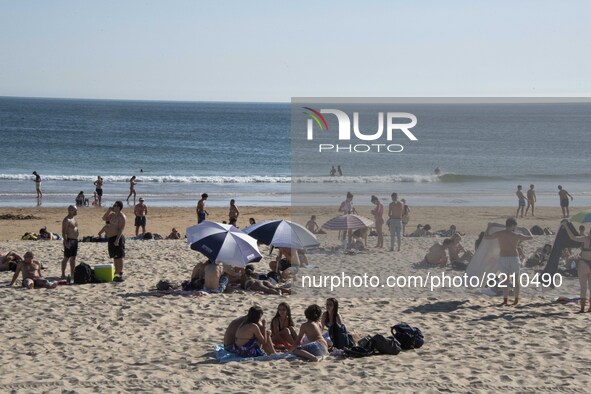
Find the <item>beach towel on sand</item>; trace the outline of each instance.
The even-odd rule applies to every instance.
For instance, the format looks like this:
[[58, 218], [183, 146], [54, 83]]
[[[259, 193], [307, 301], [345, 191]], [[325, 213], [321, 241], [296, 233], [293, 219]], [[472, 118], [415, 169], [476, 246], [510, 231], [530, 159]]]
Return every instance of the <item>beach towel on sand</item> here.
[[[581, 243], [573, 241], [568, 235], [565, 229], [561, 225], [558, 231], [557, 231], [554, 243], [547, 263], [544, 269], [543, 273], [552, 275], [556, 274], [558, 270], [559, 260], [562, 252], [564, 248], [576, 248], [581, 246]], [[570, 230], [573, 235], [578, 236], [579, 234], [572, 223], [568, 222], [567, 224]]]
[[214, 353], [217, 360], [221, 363], [226, 363], [235, 361], [239, 362], [248, 361], [252, 362], [257, 361], [268, 361], [282, 359], [286, 359], [296, 357], [290, 353], [280, 353], [273, 355], [268, 356], [252, 357], [241, 357], [236, 354], [227, 351], [222, 344], [214, 345]]

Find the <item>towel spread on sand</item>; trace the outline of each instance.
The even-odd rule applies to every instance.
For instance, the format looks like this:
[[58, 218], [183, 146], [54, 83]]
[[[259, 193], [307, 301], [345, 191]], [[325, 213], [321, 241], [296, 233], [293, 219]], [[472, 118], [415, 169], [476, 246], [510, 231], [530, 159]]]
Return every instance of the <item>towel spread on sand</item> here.
[[247, 361], [268, 361], [282, 359], [286, 359], [296, 357], [290, 353], [279, 353], [272, 355], [256, 357], [241, 357], [236, 354], [227, 351], [222, 344], [214, 345], [214, 351], [216, 359], [221, 363], [226, 363], [236, 361], [240, 362]]

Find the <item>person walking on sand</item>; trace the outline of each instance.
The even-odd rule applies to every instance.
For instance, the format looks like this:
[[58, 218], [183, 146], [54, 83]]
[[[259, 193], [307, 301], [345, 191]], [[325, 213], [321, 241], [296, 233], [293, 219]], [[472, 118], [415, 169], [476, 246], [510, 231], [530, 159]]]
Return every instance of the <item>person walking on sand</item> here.
[[[496, 239], [499, 241], [500, 255], [498, 263], [501, 273], [506, 275], [503, 289], [503, 305], [508, 305], [508, 300], [509, 284], [512, 284], [514, 288], [514, 301], [513, 305], [517, 305], [519, 296], [520, 286], [520, 271], [521, 263], [519, 257], [518, 245], [522, 241], [527, 241], [533, 239], [530, 231], [526, 229], [528, 235], [523, 235], [516, 232], [517, 222], [513, 217], [506, 220], [506, 229], [490, 235], [490, 229], [493, 223], [489, 223], [484, 237], [486, 239]], [[513, 283], [506, 283], [511, 280]]]
[[534, 216], [534, 207], [536, 200], [536, 195], [533, 183], [532, 185], [531, 183], [530, 188], [527, 192], [527, 206], [525, 210], [525, 216], [527, 216], [528, 211], [531, 206], [531, 213], [533, 218]]
[[129, 203], [129, 199], [133, 193], [134, 203], [135, 205], [136, 197], [136, 193], [135, 189], [136, 183], [136, 177], [135, 175], [131, 177], [129, 183], [130, 181], [130, 190], [129, 194], [127, 198], [127, 202]]
[[43, 196], [40, 185], [41, 183], [41, 178], [39, 174], [35, 171], [33, 171], [32, 174], [35, 175], [35, 179], [34, 180], [36, 187], [36, 191], [37, 199], [39, 199]]
[[122, 213], [123, 205], [122, 201], [116, 201], [113, 206], [109, 208], [103, 217], [103, 221], [107, 222], [105, 230], [108, 241], [108, 247], [109, 257], [114, 259], [115, 271], [115, 275], [114, 282], [123, 282], [123, 272], [125, 253], [125, 238], [123, 233], [126, 223], [126, 216]]
[[230, 200], [229, 217], [229, 222], [232, 222], [233, 220], [236, 222], [237, 222], [239, 214], [240, 214], [235, 204], [235, 200], [233, 199]]
[[78, 248], [78, 238], [79, 234], [77, 222], [75, 218], [77, 214], [77, 208], [71, 204], [68, 208], [68, 215], [62, 220], [62, 234], [64, 250], [64, 256], [61, 265], [61, 278], [64, 279], [66, 278], [65, 272], [68, 261], [70, 262], [70, 277], [74, 278], [74, 271], [76, 264], [76, 259]]
[[141, 237], [146, 233], [146, 224], [147, 220], [146, 216], [148, 212], [147, 207], [144, 203], [144, 199], [140, 196], [139, 203], [134, 207], [135, 223], [135, 233], [136, 239], [139, 235], [139, 229], [141, 226], [142, 230]]
[[103, 189], [103, 185], [104, 181], [102, 177], [101, 176], [97, 176], [97, 180], [94, 183], [96, 189], [96, 194], [98, 197], [98, 205], [100, 208], [102, 203]]
[[522, 190], [522, 185], [518, 185], [516, 195], [518, 199], [518, 206], [517, 211], [515, 216], [519, 218], [519, 213], [521, 210], [521, 216], [523, 219], [524, 215], [524, 211], [526, 204], [526, 200], [527, 200]]
[[568, 193], [569, 192], [564, 189], [563, 189], [561, 185], [558, 185], [559, 192], [560, 206], [562, 210], [563, 218], [567, 218], [570, 216], [569, 209], [569, 196], [571, 201], [573, 200], [573, 196]]
[[338, 165], [337, 167], [337, 171], [339, 176], [343, 176], [343, 171], [342, 173], [341, 165]]
[[208, 198], [208, 194], [207, 193], [203, 193], [200, 200], [199, 200], [196, 208], [198, 224], [204, 221], [206, 217], [206, 215], [210, 215], [208, 213], [205, 209], [205, 202]]
[[392, 201], [389, 206], [389, 218], [388, 223], [390, 234], [390, 251], [394, 251], [394, 240], [396, 236], [398, 244], [397, 251], [400, 251], [401, 243], [402, 221], [402, 217], [404, 210], [404, 204], [400, 201], [397, 200], [398, 196], [397, 193], [392, 193], [391, 196]]

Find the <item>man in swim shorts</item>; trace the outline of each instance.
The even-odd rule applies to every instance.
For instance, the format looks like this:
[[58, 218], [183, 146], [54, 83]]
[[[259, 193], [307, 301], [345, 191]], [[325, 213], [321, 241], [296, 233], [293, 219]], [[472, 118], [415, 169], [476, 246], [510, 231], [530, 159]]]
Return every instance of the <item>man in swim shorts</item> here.
[[68, 215], [62, 220], [62, 234], [64, 249], [64, 257], [61, 264], [62, 272], [61, 279], [66, 278], [65, 271], [69, 259], [70, 264], [70, 275], [72, 279], [74, 276], [74, 271], [76, 263], [76, 259], [78, 248], [78, 239], [79, 233], [75, 217], [77, 214], [77, 208], [71, 204], [68, 208]]
[[95, 180], [94, 184], [96, 188], [96, 194], [98, 197], [98, 206], [100, 207], [102, 202], [103, 188], [103, 184], [104, 182], [102, 177], [100, 176], [98, 176], [96, 182]]
[[198, 201], [197, 208], [196, 208], [198, 224], [204, 221], [208, 213], [205, 209], [205, 202], [208, 198], [208, 194], [207, 193], [203, 193], [200, 200]]
[[144, 203], [144, 199], [140, 196], [139, 203], [134, 207], [135, 221], [135, 236], [138, 237], [139, 229], [142, 226], [142, 236], [146, 233], [146, 216], [148, 211], [147, 207]]
[[569, 209], [569, 196], [571, 202], [573, 199], [572, 195], [571, 195], [564, 189], [563, 189], [561, 185], [558, 185], [559, 192], [560, 206], [562, 210], [563, 218], [567, 218], [570, 216]]
[[499, 241], [500, 253], [498, 264], [500, 271], [507, 276], [504, 283], [500, 283], [503, 285], [503, 294], [504, 300], [502, 305], [507, 305], [509, 288], [506, 281], [512, 280], [515, 291], [514, 295], [515, 299], [513, 305], [518, 305], [519, 289], [519, 280], [521, 261], [520, 263], [518, 247], [519, 242], [530, 240], [533, 238], [529, 230], [525, 229], [528, 235], [523, 235], [516, 232], [517, 222], [513, 217], [506, 220], [506, 229], [493, 234], [489, 234], [492, 223], [488, 224], [484, 239], [496, 239]]
[[532, 185], [531, 183], [530, 188], [527, 192], [527, 206], [525, 210], [525, 216], [527, 216], [527, 214], [531, 206], [531, 208], [532, 218], [534, 215], [534, 207], [536, 200], [536, 195], [533, 183]]
[[102, 219], [107, 222], [105, 230], [108, 241], [108, 247], [109, 257], [114, 259], [115, 273], [114, 282], [123, 282], [123, 269], [125, 254], [125, 238], [123, 234], [126, 222], [126, 216], [122, 213], [123, 203], [120, 201], [116, 201], [112, 207], [108, 209]]

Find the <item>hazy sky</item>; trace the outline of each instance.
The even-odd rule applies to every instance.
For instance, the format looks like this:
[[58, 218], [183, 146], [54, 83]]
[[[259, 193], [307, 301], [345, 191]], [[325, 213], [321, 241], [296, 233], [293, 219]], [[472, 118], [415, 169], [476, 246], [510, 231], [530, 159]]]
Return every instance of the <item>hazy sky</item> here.
[[591, 96], [591, 1], [477, 1], [473, 0], [377, 1], [129, 1], [56, 1], [0, 0], [0, 96], [64, 97], [173, 100], [259, 101], [287, 101], [297, 96]]

